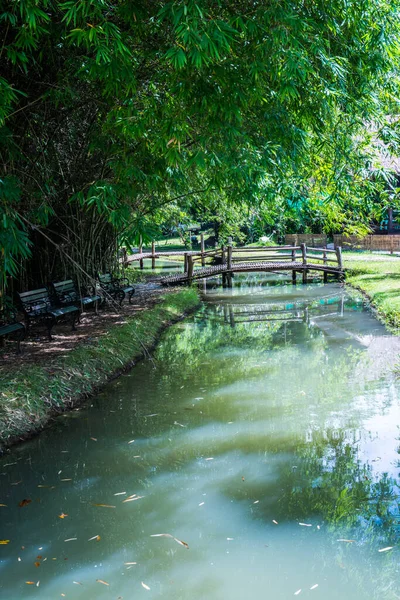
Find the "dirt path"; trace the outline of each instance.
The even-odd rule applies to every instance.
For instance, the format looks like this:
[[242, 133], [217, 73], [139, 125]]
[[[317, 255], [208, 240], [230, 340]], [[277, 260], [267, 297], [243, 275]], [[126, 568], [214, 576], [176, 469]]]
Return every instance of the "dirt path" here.
[[77, 324], [76, 331], [71, 331], [71, 326], [67, 323], [56, 324], [52, 332], [53, 341], [48, 341], [46, 328], [43, 324], [33, 326], [28, 337], [21, 343], [22, 354], [16, 354], [16, 341], [12, 339], [6, 340], [4, 348], [0, 348], [0, 375], [2, 370], [25, 364], [38, 364], [48, 365], [52, 359], [65, 355], [77, 346], [90, 342], [109, 331], [112, 327], [123, 323], [127, 317], [151, 307], [155, 304], [160, 297], [169, 292], [165, 288], [161, 288], [152, 284], [138, 284], [131, 304], [125, 301], [121, 307], [109, 305], [99, 310], [97, 316], [92, 308], [81, 314], [80, 324]]

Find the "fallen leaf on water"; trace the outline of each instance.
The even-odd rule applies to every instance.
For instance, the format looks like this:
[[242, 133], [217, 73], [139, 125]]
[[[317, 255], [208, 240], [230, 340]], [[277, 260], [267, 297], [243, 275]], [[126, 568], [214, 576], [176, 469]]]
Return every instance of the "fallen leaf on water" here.
[[210, 461], [215, 459], [213, 457], [209, 457], [204, 459], [207, 461]]
[[70, 478], [66, 478], [59, 480], [63, 482], [69, 481], [72, 481], [72, 479]]
[[11, 483], [11, 485], [15, 486], [20, 484], [21, 482], [22, 484], [22, 480], [19, 480], [19, 481]]
[[300, 594], [301, 590], [300, 588], [299, 590], [298, 590], [293, 594], [296, 595]]
[[0, 504], [0, 507], [7, 507], [7, 505], [5, 504]]
[[93, 506], [101, 507], [112, 508], [116, 508], [116, 506], [112, 505], [97, 503], [92, 503]]
[[40, 566], [40, 562], [36, 562], [34, 563], [35, 567], [39, 567]]
[[90, 438], [90, 439], [97, 442], [97, 438], [91, 437]]
[[338, 539], [337, 541], [340, 542], [353, 543], [357, 540], [349, 539]]
[[20, 502], [19, 502], [18, 506], [21, 507], [22, 507], [26, 506], [32, 502], [32, 500], [30, 499], [24, 499]]
[[201, 504], [200, 502], [198, 506], [202, 506], [206, 503], [205, 502], [201, 502]]
[[272, 520], [273, 523], [277, 525], [279, 523], [275, 520]]
[[150, 590], [150, 587], [143, 582], [141, 582], [142, 587], [146, 589], [146, 590]]
[[64, 542], [75, 541], [78, 539], [75, 537], [73, 538], [69, 538], [65, 540], [64, 541]]
[[185, 425], [184, 425], [176, 421], [174, 421], [174, 425], [177, 425], [184, 428], [187, 426]]
[[96, 535], [94, 536], [87, 541], [94, 541], [92, 540], [100, 541], [101, 538], [100, 535]]
[[42, 555], [39, 555], [35, 558], [37, 558], [37, 560], [42, 560]]
[[68, 516], [68, 514], [62, 513], [61, 514], [57, 516], [61, 519], [63, 519]]
[[40, 583], [40, 580], [38, 580], [36, 584], [36, 587], [39, 587]]
[[126, 562], [123, 564], [127, 566], [130, 565], [135, 565], [138, 563], [136, 562]]
[[9, 543], [11, 541], [9, 540], [0, 540], [0, 545], [5, 545]]
[[243, 475], [242, 477], [242, 481], [245, 481], [245, 479]]
[[227, 540], [230, 541], [234, 540], [234, 538], [227, 537]]
[[319, 584], [314, 584], [311, 588], [310, 586], [310, 590], [316, 589], [317, 588]]
[[96, 581], [104, 585], [109, 586], [110, 584], [100, 579], [97, 579]]
[[73, 581], [74, 584], [81, 585], [82, 587], [83, 584], [82, 583], [77, 581]]
[[189, 549], [189, 545], [185, 542], [181, 540], [178, 539], [172, 535], [167, 533], [163, 533], [159, 534], [153, 534], [149, 537], [165, 537], [173, 539], [173, 540], [187, 549]]
[[127, 443], [129, 444], [134, 443], [135, 440], [132, 440]]
[[258, 504], [259, 502], [259, 500], [257, 500], [252, 503], [254, 504]]
[[312, 524], [310, 524], [299, 522], [300, 527], [301, 526], [312, 527]]
[[126, 492], [118, 492], [120, 493], [115, 493], [114, 496], [125, 495], [126, 495]]
[[392, 547], [386, 547], [382, 549], [377, 550], [379, 551], [377, 552], [385, 552], [390, 550], [394, 548]]
[[138, 500], [143, 498], [145, 496], [139, 496], [133, 495], [133, 496], [126, 498], [128, 499], [123, 500], [123, 503], [134, 501]]
[[35, 582], [31, 581], [26, 581], [25, 583], [29, 585], [35, 585]]

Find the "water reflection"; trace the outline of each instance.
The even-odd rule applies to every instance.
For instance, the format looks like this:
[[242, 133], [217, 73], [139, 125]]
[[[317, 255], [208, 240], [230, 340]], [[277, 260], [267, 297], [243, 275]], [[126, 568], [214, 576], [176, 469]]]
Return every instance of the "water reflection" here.
[[[1, 526], [0, 539], [11, 539], [8, 545], [0, 545], [1, 589], [4, 598], [95, 598], [240, 599], [246, 596], [283, 598], [321, 594], [328, 599], [396, 598], [400, 593], [397, 577], [398, 501], [399, 387], [389, 367], [397, 361], [398, 339], [388, 335], [359, 302], [347, 298], [338, 285], [291, 286], [268, 276], [261, 283], [246, 276], [246, 284], [238, 277], [232, 290], [222, 290], [210, 282], [206, 288], [206, 301], [194, 317], [168, 330], [152, 362], [145, 362], [107, 388], [85, 408], [61, 417], [54, 428], [15, 450], [1, 461]], [[170, 538], [150, 536], [167, 532], [189, 544], [189, 551]], [[382, 554], [377, 551], [389, 546], [396, 547]], [[19, 507], [24, 498], [32, 502]]]

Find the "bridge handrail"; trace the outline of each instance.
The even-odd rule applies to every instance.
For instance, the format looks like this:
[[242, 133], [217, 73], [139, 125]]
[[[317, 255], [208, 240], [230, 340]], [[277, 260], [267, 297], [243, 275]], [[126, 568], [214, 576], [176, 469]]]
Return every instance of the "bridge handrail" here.
[[329, 253], [336, 254], [336, 251], [332, 249], [324, 248], [319, 248], [307, 246], [307, 250], [323, 252], [324, 253]]
[[233, 252], [247, 252], [245, 253], [252, 252], [266, 251], [279, 250], [299, 250], [302, 248], [299, 246], [282, 245], [282, 246], [249, 247], [233, 247]]

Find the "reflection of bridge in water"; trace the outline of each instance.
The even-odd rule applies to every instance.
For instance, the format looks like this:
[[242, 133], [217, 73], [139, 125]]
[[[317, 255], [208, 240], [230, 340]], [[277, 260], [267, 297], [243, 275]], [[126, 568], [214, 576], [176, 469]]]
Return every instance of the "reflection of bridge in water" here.
[[[296, 302], [283, 304], [279, 303], [266, 305], [264, 304], [234, 304], [230, 302], [222, 302], [215, 305], [216, 310], [212, 318], [213, 321], [228, 324], [234, 328], [237, 324], [260, 322], [291, 322], [295, 321], [309, 324], [317, 320], [333, 316], [343, 317], [345, 296], [344, 294], [338, 295], [322, 298], [317, 302]], [[328, 308], [321, 313], [322, 307]], [[331, 310], [336, 304], [336, 311]]]

